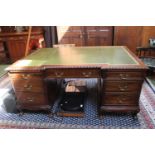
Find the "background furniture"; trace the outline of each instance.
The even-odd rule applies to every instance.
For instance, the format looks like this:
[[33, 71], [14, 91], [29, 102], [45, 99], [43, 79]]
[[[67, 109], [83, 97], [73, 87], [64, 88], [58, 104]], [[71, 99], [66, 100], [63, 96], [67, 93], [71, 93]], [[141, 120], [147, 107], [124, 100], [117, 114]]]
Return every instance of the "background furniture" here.
[[136, 54], [136, 48], [139, 47], [145, 47], [149, 46], [149, 39], [151, 38], [155, 38], [155, 26], [115, 26], [114, 29], [114, 45], [120, 45], [127, 46], [130, 50]]
[[149, 75], [152, 75], [154, 73], [155, 69], [155, 47], [137, 47], [137, 54], [140, 59], [145, 63], [145, 65], [149, 67], [149, 73], [148, 71]]
[[8, 50], [5, 42], [1, 41], [0, 42], [0, 64], [8, 64], [10, 60], [10, 58]]
[[113, 39], [113, 27], [111, 26], [57, 26], [58, 44], [74, 44], [77, 46], [97, 46], [112, 45]]
[[155, 26], [57, 26], [57, 30], [58, 44], [74, 44], [77, 46], [107, 46], [111, 45], [122, 46], [127, 46], [130, 50], [136, 54], [136, 48], [142, 46], [149, 46], [149, 39], [151, 38], [155, 38]]
[[[30, 42], [30, 49], [36, 49], [39, 45], [39, 38], [45, 39], [45, 43], [46, 47], [52, 47], [53, 44], [75, 44], [75, 46], [107, 46], [111, 45], [122, 46], [127, 46], [130, 50], [136, 54], [136, 48], [139, 47], [145, 47], [149, 46], [149, 39], [151, 38], [155, 38], [155, 26], [49, 26], [39, 27], [41, 26], [35, 27], [33, 26], [32, 30], [32, 34]], [[13, 62], [23, 57], [23, 54], [25, 50], [26, 45], [27, 33], [28, 35], [27, 28], [25, 31], [16, 33], [15, 27], [11, 26], [1, 26], [0, 39], [1, 41], [5, 42], [11, 61]]]
[[141, 45], [141, 39], [142, 31], [143, 27], [141, 26], [115, 26], [114, 29], [114, 45], [119, 45], [119, 46], [121, 45], [126, 46], [133, 52], [137, 51], [136, 50], [136, 47]]
[[[28, 31], [16, 32], [11, 26], [10, 30], [9, 27], [2, 27], [1, 26], [2, 30], [0, 33], [0, 42], [3, 42], [5, 44], [9, 54], [9, 56], [11, 63], [15, 62], [15, 61], [20, 59], [24, 57], [26, 47], [26, 43], [28, 35]], [[34, 49], [40, 48], [44, 46], [42, 43], [44, 39], [43, 34], [43, 30], [39, 28], [34, 27], [31, 34], [30, 42], [29, 47], [29, 51], [36, 50]]]

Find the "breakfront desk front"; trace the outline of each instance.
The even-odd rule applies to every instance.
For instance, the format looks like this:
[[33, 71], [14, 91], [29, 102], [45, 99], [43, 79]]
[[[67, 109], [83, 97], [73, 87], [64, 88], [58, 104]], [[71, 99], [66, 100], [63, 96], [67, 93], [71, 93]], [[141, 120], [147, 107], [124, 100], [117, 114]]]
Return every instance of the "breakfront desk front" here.
[[[147, 68], [140, 59], [135, 56], [130, 50], [123, 46], [92, 46], [90, 47], [68, 47], [50, 48], [46, 48], [40, 49], [36, 51], [28, 56], [16, 62], [7, 69], [9, 75], [14, 89], [17, 101], [17, 107], [20, 111], [21, 109], [38, 110], [50, 110], [55, 100], [56, 92], [58, 87], [60, 86], [57, 81], [64, 78], [97, 78], [99, 82], [98, 83], [98, 102], [95, 104], [98, 104], [100, 115], [104, 112], [130, 112], [135, 113], [139, 112], [139, 98], [142, 86], [143, 81], [145, 77]], [[47, 83], [48, 79], [53, 79], [53, 82], [51, 82], [51, 89], [50, 94], [48, 87], [50, 83]], [[52, 101], [49, 99], [52, 98]]]

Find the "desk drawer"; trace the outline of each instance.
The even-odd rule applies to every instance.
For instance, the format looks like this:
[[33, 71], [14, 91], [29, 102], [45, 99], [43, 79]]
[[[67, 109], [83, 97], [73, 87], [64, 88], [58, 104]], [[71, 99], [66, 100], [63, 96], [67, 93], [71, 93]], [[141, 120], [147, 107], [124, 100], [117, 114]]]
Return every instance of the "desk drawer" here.
[[138, 105], [138, 101], [139, 95], [135, 93], [106, 93], [103, 97], [103, 103], [101, 104], [106, 105]]
[[38, 82], [33, 80], [29, 81], [19, 80], [18, 81], [14, 81], [13, 84], [15, 91], [19, 91], [30, 92], [39, 92], [37, 93], [41, 92], [44, 92], [44, 86], [43, 82], [38, 81], [40, 82]]
[[37, 82], [42, 81], [43, 77], [42, 74], [36, 73], [31, 73], [33, 74], [27, 73], [29, 74], [25, 73], [9, 73], [9, 77], [10, 76], [12, 80], [20, 80], [31, 81], [32, 80], [36, 81], [37, 79]]
[[104, 91], [107, 92], [127, 92], [127, 91], [131, 92], [135, 92], [140, 91], [142, 83], [142, 81], [105, 81], [104, 87]]
[[144, 78], [144, 73], [142, 72], [132, 72], [126, 71], [128, 72], [122, 71], [123, 72], [119, 71], [118, 72], [114, 71], [113, 72], [111, 71], [110, 71], [106, 73], [106, 78], [105, 76], [106, 80], [122, 80], [120, 81], [125, 80], [143, 80]]
[[8, 75], [12, 78], [11, 79], [12, 83], [14, 87], [15, 91], [20, 91], [35, 92], [44, 92], [44, 87], [43, 78], [41, 74], [23, 74], [25, 73], [19, 74], [20, 73], [16, 74], [18, 73], [12, 73]]
[[43, 105], [47, 104], [47, 100], [44, 94], [40, 93], [33, 93], [21, 92], [17, 92], [16, 94], [17, 100], [20, 104], [25, 105]]
[[46, 72], [47, 78], [97, 78], [101, 77], [100, 70], [101, 69], [88, 69], [80, 68], [74, 69], [70, 68], [72, 69], [48, 69]]

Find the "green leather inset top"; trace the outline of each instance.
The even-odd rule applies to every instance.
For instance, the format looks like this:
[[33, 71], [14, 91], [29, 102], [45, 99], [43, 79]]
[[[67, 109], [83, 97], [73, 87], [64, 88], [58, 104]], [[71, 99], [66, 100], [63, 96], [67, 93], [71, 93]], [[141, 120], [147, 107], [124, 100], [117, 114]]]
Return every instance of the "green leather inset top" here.
[[23, 59], [22, 59], [15, 64], [18, 66], [32, 66], [51, 65], [80, 65], [91, 64], [89, 65], [98, 64], [103, 64], [118, 65], [127, 64], [129, 65], [133, 64], [133, 65], [137, 64], [136, 60], [131, 56], [123, 46], [104, 46], [106, 47], [101, 46], [97, 46], [95, 47], [70, 47], [50, 48], [45, 48], [36, 50], [36, 51]]

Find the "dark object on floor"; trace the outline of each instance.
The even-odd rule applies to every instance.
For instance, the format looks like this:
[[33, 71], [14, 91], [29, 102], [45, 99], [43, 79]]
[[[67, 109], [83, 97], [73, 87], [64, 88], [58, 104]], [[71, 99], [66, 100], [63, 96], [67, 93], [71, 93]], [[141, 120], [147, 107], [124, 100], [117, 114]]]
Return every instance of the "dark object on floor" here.
[[63, 116], [82, 117], [84, 116], [84, 107], [85, 93], [65, 93], [61, 101], [59, 106], [59, 110], [58, 114], [59, 116]]
[[136, 49], [138, 57], [144, 62], [146, 66], [148, 66], [149, 69], [148, 74], [149, 75], [153, 75], [153, 74], [155, 70], [155, 47], [151, 46], [153, 47], [149, 46], [151, 47], [137, 47], [137, 49]]
[[79, 80], [75, 80], [67, 82], [67, 83], [65, 87], [65, 91], [63, 92], [63, 96], [59, 104], [59, 110], [58, 115], [63, 116], [69, 116], [82, 117], [84, 114], [84, 102], [86, 94], [86, 85], [85, 81]]

